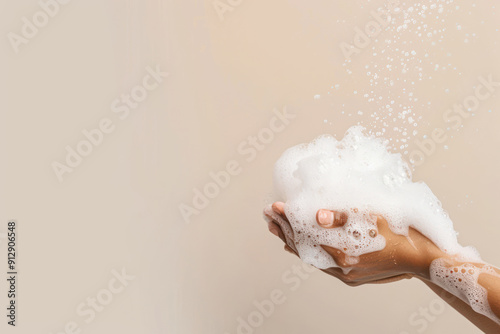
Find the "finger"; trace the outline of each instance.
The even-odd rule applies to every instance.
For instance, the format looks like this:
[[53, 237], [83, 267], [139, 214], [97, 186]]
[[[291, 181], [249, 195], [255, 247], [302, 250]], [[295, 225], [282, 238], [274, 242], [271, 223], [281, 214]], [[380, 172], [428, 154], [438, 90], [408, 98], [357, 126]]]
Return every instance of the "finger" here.
[[322, 269], [320, 269], [320, 270], [341, 280], [344, 281], [344, 276], [345, 276], [341, 268], [333, 267], [332, 268]]
[[405, 279], [411, 279], [413, 276], [409, 274], [403, 274], [399, 275], [391, 277], [368, 282], [366, 283], [373, 284], [381, 284], [390, 283]]
[[284, 203], [280, 202], [276, 202], [271, 205], [265, 209], [265, 213], [268, 217], [272, 217], [273, 222], [279, 226], [285, 237], [285, 243], [289, 245], [293, 249], [295, 249], [294, 240], [295, 240], [293, 228], [292, 227], [284, 212]]
[[349, 272], [346, 276], [343, 272], [342, 268], [329, 268], [323, 271], [332, 275], [338, 278], [348, 285], [351, 286], [357, 286], [365, 284], [380, 284], [389, 283], [405, 279], [409, 279], [413, 277], [411, 274], [403, 274], [389, 275], [379, 274], [367, 275], [363, 271], [359, 272], [354, 270]]
[[346, 275], [343, 270], [342, 268], [330, 268], [326, 269], [320, 269], [324, 272], [337, 278], [347, 285], [353, 287], [358, 286], [363, 284], [363, 282], [358, 280], [356, 273], [352, 272], [351, 272]]
[[320, 209], [317, 213], [316, 218], [318, 225], [324, 228], [333, 228], [340, 227], [346, 224], [348, 219], [348, 215], [344, 212], [332, 211], [333, 210]]
[[286, 239], [284, 234], [278, 224], [277, 224], [273, 221], [269, 221], [268, 224], [268, 228], [271, 233], [277, 236], [284, 242], [286, 242]]
[[390, 229], [389, 225], [386, 220], [382, 216], [378, 215], [375, 215], [376, 219], [377, 226], [379, 234], [386, 236], [386, 237], [389, 236], [394, 233], [390, 230]]
[[285, 243], [286, 243], [286, 239], [285, 234], [281, 228], [275, 221], [272, 221], [267, 223], [267, 227], [268, 227], [270, 232], [279, 238]]
[[334, 260], [337, 265], [341, 268], [347, 268], [351, 266], [346, 260], [346, 256], [345, 253], [336, 248], [324, 245], [320, 245]]
[[297, 253], [297, 252], [287, 245], [285, 243], [284, 247], [285, 251], [286, 251], [300, 258], [300, 257]]
[[274, 235], [279, 237], [279, 228], [276, 224], [272, 222], [268, 222], [268, 228], [271, 233], [274, 234]]
[[273, 211], [278, 214], [284, 219], [288, 222], [288, 219], [285, 212], [284, 208], [285, 204], [282, 202], [274, 202], [272, 206]]
[[286, 224], [289, 229], [289, 230], [293, 232], [293, 230], [289, 221], [285, 213], [285, 211], [284, 209], [285, 203], [281, 202], [276, 202], [272, 204], [272, 209], [275, 214], [279, 215], [282, 219], [284, 224]]

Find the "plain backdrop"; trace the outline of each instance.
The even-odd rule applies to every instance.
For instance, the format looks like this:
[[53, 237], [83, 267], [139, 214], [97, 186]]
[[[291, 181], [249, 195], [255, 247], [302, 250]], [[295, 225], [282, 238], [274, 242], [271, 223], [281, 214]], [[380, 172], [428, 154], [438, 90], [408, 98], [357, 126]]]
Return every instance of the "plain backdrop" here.
[[[400, 152], [417, 149], [416, 142], [437, 127], [444, 128], [443, 112], [472, 94], [480, 76], [491, 76], [500, 82], [498, 16], [495, 6], [487, 2], [454, 3], [436, 2], [446, 8], [441, 18], [429, 14], [423, 20], [434, 37], [425, 43], [405, 43], [410, 37], [393, 40], [393, 31], [382, 32], [346, 66], [340, 43], [352, 43], [356, 28], [374, 20], [369, 12], [385, 5], [383, 1], [220, 0], [231, 9], [219, 16], [213, 1], [134, 0], [74, 1], [60, 5], [58, 11], [16, 53], [10, 42], [8, 33], [22, 34], [23, 16], [29, 20], [42, 9], [36, 0], [1, 1], [1, 118], [0, 237], [5, 238], [7, 220], [18, 221], [18, 327], [11, 328], [2, 314], [1, 333], [71, 333], [64, 327], [74, 322], [82, 333], [117, 333], [238, 334], [239, 317], [259, 326], [239, 333], [291, 334], [314, 333], [475, 333], [479, 331], [450, 307], [444, 307], [430, 290], [415, 279], [382, 286], [349, 287], [317, 271], [293, 272], [300, 260], [284, 252], [282, 243], [268, 232], [261, 209], [272, 200], [272, 166], [286, 148], [328, 133], [341, 138], [347, 129], [361, 121], [379, 126], [370, 115], [392, 96], [396, 97], [395, 116], [400, 103], [411, 105], [418, 117], [417, 133]], [[482, 102], [459, 131], [449, 130], [447, 139], [413, 171], [414, 179], [428, 183], [450, 214], [462, 244], [476, 246], [486, 261], [500, 265], [498, 213], [500, 156], [498, 94]], [[396, 84], [389, 89], [378, 86], [385, 95], [383, 103], [369, 102], [353, 91], [370, 92], [375, 65], [386, 66], [388, 60], [381, 52], [386, 39], [392, 39], [394, 64], [397, 68], [400, 52], [415, 50], [422, 64], [423, 79], [412, 69], [406, 82], [401, 71], [390, 72]], [[85, 137], [82, 131], [96, 129], [102, 119], [109, 119], [115, 127], [60, 183], [51, 165], [55, 162], [65, 163], [68, 146], [74, 149]], [[201, 208], [186, 221], [179, 211], [183, 204], [191, 206], [196, 193], [212, 181], [211, 174], [224, 170], [231, 161], [236, 161], [240, 171]], [[142, 84], [149, 68], [169, 73], [123, 120], [112, 108], [113, 102]], [[274, 112], [285, 108], [296, 117], [254, 154], [241, 152], [271, 122]], [[114, 269], [135, 277], [119, 292], [109, 294]], [[274, 290], [283, 302], [258, 316], [256, 305], [270, 298]], [[94, 297], [99, 304], [94, 318], [79, 315], [77, 309], [88, 304]], [[7, 281], [0, 279], [0, 305], [7, 306]], [[6, 239], [1, 244], [0, 268], [6, 273]], [[410, 90], [418, 100], [408, 100]], [[400, 120], [390, 122], [389, 132]]]

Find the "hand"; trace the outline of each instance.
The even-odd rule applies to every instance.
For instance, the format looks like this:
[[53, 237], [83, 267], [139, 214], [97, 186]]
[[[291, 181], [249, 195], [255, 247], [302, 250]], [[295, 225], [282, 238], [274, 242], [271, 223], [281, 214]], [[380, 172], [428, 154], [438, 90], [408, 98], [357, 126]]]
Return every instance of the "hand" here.
[[[367, 283], [385, 283], [407, 278], [417, 277], [429, 280], [429, 266], [434, 259], [446, 256], [435, 244], [415, 229], [410, 228], [408, 237], [393, 233], [384, 217], [375, 215], [377, 221], [378, 233], [386, 239], [386, 245], [384, 249], [359, 256], [359, 262], [351, 265], [346, 259], [346, 255], [342, 250], [324, 245], [320, 245], [334, 260], [340, 268], [330, 268], [322, 271], [338, 278], [348, 285], [355, 286]], [[284, 202], [275, 202], [272, 207], [273, 211], [279, 218], [268, 215], [269, 221], [268, 225], [271, 232], [281, 238], [285, 243], [285, 250], [299, 256], [293, 240], [293, 231], [284, 211]], [[319, 226], [326, 229], [343, 228], [348, 219], [348, 213], [322, 209], [317, 212], [316, 219]]]

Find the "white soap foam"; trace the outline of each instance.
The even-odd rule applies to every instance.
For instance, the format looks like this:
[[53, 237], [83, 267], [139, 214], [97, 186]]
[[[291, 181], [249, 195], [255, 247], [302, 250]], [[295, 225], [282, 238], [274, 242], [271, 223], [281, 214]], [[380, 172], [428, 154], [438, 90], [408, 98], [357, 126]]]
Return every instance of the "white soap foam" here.
[[[374, 213], [382, 215], [387, 220], [392, 231], [407, 236], [409, 227], [413, 227], [426, 236], [445, 252], [451, 255], [457, 255], [463, 260], [481, 262], [479, 255], [473, 247], [462, 247], [457, 240], [457, 234], [448, 215], [443, 209], [440, 202], [425, 183], [412, 181], [410, 169], [399, 153], [389, 153], [388, 141], [364, 133], [364, 128], [356, 126], [349, 129], [343, 139], [339, 141], [331, 136], [322, 136], [310, 143], [293, 147], [287, 150], [275, 165], [274, 178], [278, 199], [286, 203], [285, 210], [293, 231], [289, 230], [276, 214], [268, 207], [266, 213], [274, 218], [283, 227], [289, 246], [293, 246], [290, 240], [294, 240], [297, 251], [303, 261], [321, 269], [337, 266], [331, 257], [318, 245], [326, 245], [343, 250], [353, 264], [359, 255], [383, 249], [385, 245], [385, 239], [380, 235], [369, 237], [370, 230], [376, 229], [376, 225], [370, 214]], [[316, 212], [320, 209], [328, 209], [349, 212], [349, 218], [344, 228], [324, 229], [316, 224]], [[358, 212], [351, 212], [354, 207]]]

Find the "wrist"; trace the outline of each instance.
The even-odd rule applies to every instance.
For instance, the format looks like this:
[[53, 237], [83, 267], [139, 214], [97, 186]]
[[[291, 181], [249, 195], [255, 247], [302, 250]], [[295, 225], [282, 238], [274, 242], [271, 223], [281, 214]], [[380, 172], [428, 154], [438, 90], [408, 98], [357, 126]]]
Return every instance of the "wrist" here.
[[450, 259], [450, 256], [436, 247], [436, 249], [422, 249], [419, 255], [419, 257], [414, 268], [416, 272], [415, 275], [420, 279], [430, 281], [431, 277], [430, 276], [430, 269], [432, 262], [438, 259], [442, 258], [446, 259]]
[[432, 242], [424, 236], [417, 232], [419, 235], [414, 235], [410, 234], [410, 245], [407, 249], [406, 256], [410, 265], [410, 270], [413, 275], [419, 279], [430, 280], [430, 266], [434, 260], [441, 258], [451, 259], [449, 255], [443, 251]]

